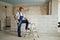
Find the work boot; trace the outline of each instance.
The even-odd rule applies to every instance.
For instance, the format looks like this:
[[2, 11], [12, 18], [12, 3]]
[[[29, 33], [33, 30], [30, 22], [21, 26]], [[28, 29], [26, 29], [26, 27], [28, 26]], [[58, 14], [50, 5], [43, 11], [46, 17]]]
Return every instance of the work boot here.
[[23, 36], [19, 36], [17, 37], [21, 37]]

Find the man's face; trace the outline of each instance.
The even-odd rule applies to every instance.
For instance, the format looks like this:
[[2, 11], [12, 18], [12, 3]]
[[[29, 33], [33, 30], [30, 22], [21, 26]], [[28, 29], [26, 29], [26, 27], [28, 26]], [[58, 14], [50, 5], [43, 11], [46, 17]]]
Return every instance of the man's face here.
[[23, 10], [25, 9], [21, 9], [21, 12], [25, 11]]

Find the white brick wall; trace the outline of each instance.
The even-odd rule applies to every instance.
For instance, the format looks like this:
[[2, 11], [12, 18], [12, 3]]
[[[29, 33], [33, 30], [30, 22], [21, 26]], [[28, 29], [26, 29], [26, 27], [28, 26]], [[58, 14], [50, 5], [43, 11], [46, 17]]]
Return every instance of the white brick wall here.
[[[27, 15], [28, 17], [27, 18], [29, 19], [30, 22], [35, 23], [36, 28], [39, 33], [54, 33], [54, 32], [57, 32], [58, 29], [58, 26], [57, 26], [57, 20], [59, 19], [57, 17], [56, 15]], [[17, 31], [17, 25], [15, 21], [12, 25], [13, 25], [12, 28], [11, 28], [13, 31]], [[26, 27], [22, 26], [22, 31], [24, 31], [24, 28]], [[13, 22], [13, 21], [12, 21]], [[14, 24], [14, 25], [13, 24]]]
[[58, 19], [56, 15], [55, 16], [51, 15], [35, 15], [31, 16], [30, 22], [31, 20], [31, 22], [36, 24], [37, 31], [40, 32], [57, 32], [57, 27], [58, 29], [57, 23], [57, 19]]

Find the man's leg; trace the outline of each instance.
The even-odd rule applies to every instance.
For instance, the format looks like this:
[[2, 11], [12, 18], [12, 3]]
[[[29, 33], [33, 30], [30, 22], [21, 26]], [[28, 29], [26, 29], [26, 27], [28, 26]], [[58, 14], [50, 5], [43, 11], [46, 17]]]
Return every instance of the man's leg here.
[[19, 23], [18, 26], [18, 37], [21, 37], [21, 24], [23, 23]]
[[28, 20], [22, 20], [22, 23], [26, 23], [25, 31], [26, 30], [30, 28], [28, 28], [29, 23]]
[[29, 30], [28, 26], [29, 24], [28, 20], [26, 20], [26, 25], [25, 29], [28, 30]]

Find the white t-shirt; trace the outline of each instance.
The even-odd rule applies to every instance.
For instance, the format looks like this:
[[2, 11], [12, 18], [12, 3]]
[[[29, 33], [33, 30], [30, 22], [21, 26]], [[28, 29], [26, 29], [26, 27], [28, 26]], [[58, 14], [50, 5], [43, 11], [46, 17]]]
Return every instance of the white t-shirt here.
[[16, 16], [19, 20], [20, 16], [23, 16], [23, 20], [26, 20], [24, 18], [25, 16], [26, 15], [21, 12], [17, 12]]

